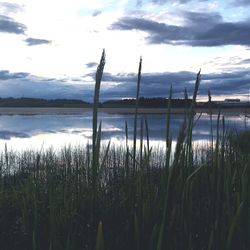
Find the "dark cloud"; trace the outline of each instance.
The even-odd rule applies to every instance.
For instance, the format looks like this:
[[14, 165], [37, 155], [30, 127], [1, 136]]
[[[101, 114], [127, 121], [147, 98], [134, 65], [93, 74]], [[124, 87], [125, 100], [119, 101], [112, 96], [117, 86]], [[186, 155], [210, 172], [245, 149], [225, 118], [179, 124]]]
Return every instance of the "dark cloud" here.
[[56, 80], [56, 78], [44, 78], [40, 80], [45, 81], [51, 82]]
[[92, 16], [95, 17], [101, 14], [103, 12], [99, 10], [97, 10], [93, 12]]
[[22, 11], [22, 6], [19, 5], [15, 3], [1, 2], [0, 3], [0, 10], [4, 12], [5, 13], [16, 13], [20, 11]]
[[[182, 96], [185, 87], [192, 87], [191, 83], [193, 83], [196, 75], [192, 72], [184, 72], [173, 73], [169, 72], [159, 73], [151, 73], [143, 74], [142, 79], [141, 92], [141, 96], [150, 97], [167, 97], [171, 83], [173, 86], [175, 96]], [[108, 99], [116, 99], [124, 97], [135, 97], [136, 90], [137, 74], [122, 74], [118, 75], [104, 74], [103, 78], [103, 82], [101, 90], [101, 97]], [[110, 88], [104, 88], [106, 82], [113, 83], [118, 83], [118, 85], [116, 84]]]
[[[185, 87], [191, 97], [193, 91], [196, 74], [197, 73], [185, 71], [180, 72], [148, 73], [142, 75], [141, 92], [141, 96], [150, 97], [167, 97], [170, 86], [172, 83], [174, 97], [179, 98], [183, 97]], [[202, 74], [202, 81], [199, 92], [199, 96], [207, 96], [208, 90], [210, 90], [215, 98], [219, 95], [245, 95], [248, 93], [250, 84], [250, 76], [249, 69], [242, 70], [231, 72], [212, 74]], [[104, 73], [101, 89], [101, 97], [103, 100], [108, 99], [117, 99], [125, 97], [135, 97], [136, 90], [137, 74], [123, 74], [113, 75], [108, 73]]]
[[250, 5], [250, 1], [248, 0], [234, 0], [232, 1], [233, 5], [238, 6], [245, 6]]
[[59, 79], [36, 77], [24, 72], [16, 73], [11, 73], [5, 69], [0, 72], [0, 97], [30, 97], [39, 98], [54, 99], [58, 98], [75, 99], [80, 99], [82, 100], [85, 96], [88, 100], [92, 100], [92, 96], [94, 84], [87, 84], [86, 83], [80, 84], [79, 83], [75, 84], [71, 81], [66, 82]]
[[87, 63], [86, 66], [88, 68], [92, 68], [97, 66], [98, 64], [95, 62], [89, 62], [91, 63]]
[[[40, 78], [24, 73], [11, 73], [8, 71], [0, 71], [0, 89], [1, 97], [30, 97], [52, 99], [60, 98], [75, 99], [79, 99], [91, 102], [93, 98], [94, 84], [95, 73], [87, 75], [93, 77], [93, 82], [78, 82], [56, 79]], [[173, 94], [174, 98], [182, 98], [185, 87], [190, 97], [193, 91], [196, 73], [187, 71], [182, 71], [178, 72], [148, 73], [142, 74], [141, 90], [140, 95], [146, 97], [167, 97], [171, 83], [173, 87]], [[249, 67], [248, 69], [222, 73], [202, 74], [201, 78], [202, 80], [199, 91], [199, 96], [207, 96], [208, 90], [212, 92], [213, 99], [216, 99], [216, 96], [231, 95], [240, 95], [245, 96], [249, 93], [250, 79]], [[132, 73], [128, 74], [118, 74], [114, 75], [110, 73], [104, 73], [101, 85], [101, 91], [100, 96], [101, 100], [124, 98], [125, 97], [135, 97], [136, 89], [137, 75]]]
[[29, 76], [29, 74], [24, 72], [12, 73], [11, 73], [7, 70], [1, 70], [0, 73], [0, 80], [8, 80], [22, 78], [27, 78], [25, 77]]
[[3, 15], [0, 15], [0, 32], [10, 33], [19, 34], [24, 34], [26, 29], [26, 26], [23, 24], [19, 23], [15, 21], [11, 18]]
[[8, 131], [4, 130], [0, 130], [0, 139], [9, 140], [14, 137], [21, 138], [28, 138], [29, 136], [28, 134], [20, 132]]
[[250, 64], [250, 57], [249, 59], [245, 59], [241, 61], [241, 64]]
[[161, 6], [161, 4], [170, 3], [168, 2], [173, 3], [186, 3], [191, 1], [193, 0], [152, 0], [152, 2], [156, 4], [160, 4]]
[[[194, 0], [152, 0], [153, 3], [158, 5], [162, 5], [167, 3], [182, 4], [184, 4], [192, 1]], [[137, 5], [139, 6], [143, 4], [143, 0], [137, 0]], [[198, 2], [205, 2], [210, 0], [198, 0]], [[243, 1], [245, 1], [243, 0], [241, 0]], [[248, 0], [245, 0], [246, 1]]]
[[110, 29], [117, 30], [134, 30], [143, 31], [147, 34], [146, 41], [151, 44], [166, 44], [177, 45], [200, 46], [206, 47], [228, 45], [243, 45], [250, 46], [250, 20], [235, 23], [231, 22], [224, 22], [220, 14], [219, 13], [195, 12], [183, 12], [182, 15], [184, 19], [185, 23], [183, 26], [172, 25], [143, 18], [129, 17], [123, 17], [111, 25]]
[[25, 38], [25, 42], [26, 42], [28, 46], [32, 46], [46, 44], [50, 44], [51, 42], [50, 40], [42, 39], [31, 38], [27, 38], [26, 40]]
[[198, 26], [202, 29], [206, 29], [210, 28], [219, 23], [223, 23], [223, 19], [221, 15], [217, 12], [209, 12], [211, 13], [205, 12], [189, 12], [187, 11], [182, 13], [183, 16], [185, 21], [185, 26], [196, 27]]
[[234, 72], [230, 73], [212, 74], [205, 75], [202, 77], [203, 81], [202, 86], [201, 84], [200, 94], [205, 95], [206, 95], [207, 91], [210, 90], [214, 96], [221, 95], [245, 95], [249, 90], [250, 82], [250, 78], [249, 69], [247, 70], [241, 70]]
[[[158, 73], [144, 73], [143, 76], [143, 80], [144, 84], [148, 86], [153, 85], [153, 86], [158, 83], [165, 84], [172, 83], [176, 84], [180, 83], [184, 81], [192, 81], [195, 77], [195, 73], [186, 71], [179, 71], [181, 72], [174, 73], [170, 72]], [[132, 73], [128, 74], [123, 74], [113, 75], [109, 73], [104, 73], [103, 77], [103, 81], [109, 82], [130, 83], [135, 83], [137, 80], [137, 75]]]
[[142, 0], [137, 0], [136, 5], [137, 6], [141, 6], [142, 4]]

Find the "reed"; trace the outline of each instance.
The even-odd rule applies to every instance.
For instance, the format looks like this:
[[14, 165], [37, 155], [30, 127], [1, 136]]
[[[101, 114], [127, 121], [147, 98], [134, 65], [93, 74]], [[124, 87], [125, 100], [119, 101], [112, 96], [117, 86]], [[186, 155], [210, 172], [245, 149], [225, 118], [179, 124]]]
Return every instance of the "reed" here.
[[140, 58], [139, 66], [138, 71], [137, 86], [136, 91], [136, 95], [135, 112], [134, 122], [133, 137], [133, 169], [135, 172], [136, 164], [136, 150], [137, 132], [137, 119], [138, 115], [139, 97], [140, 90], [141, 78], [142, 60], [142, 58]]

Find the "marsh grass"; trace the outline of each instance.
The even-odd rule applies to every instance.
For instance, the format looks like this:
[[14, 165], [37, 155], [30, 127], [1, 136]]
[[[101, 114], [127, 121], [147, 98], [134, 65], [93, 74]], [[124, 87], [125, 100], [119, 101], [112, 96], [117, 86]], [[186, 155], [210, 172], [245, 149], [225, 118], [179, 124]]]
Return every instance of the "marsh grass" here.
[[[106, 249], [133, 250], [209, 249], [238, 249], [247, 250], [250, 246], [250, 187], [249, 170], [250, 166], [249, 140], [245, 139], [250, 134], [227, 133], [224, 118], [218, 115], [216, 138], [206, 146], [197, 148], [193, 146], [192, 131], [196, 123], [194, 109], [200, 81], [200, 71], [197, 75], [191, 107], [187, 109], [183, 125], [181, 126], [172, 161], [171, 159], [172, 145], [170, 121], [171, 117], [172, 86], [169, 91], [169, 99], [166, 117], [166, 151], [154, 150], [150, 144], [150, 132], [146, 118], [141, 120], [138, 134], [136, 110], [135, 112], [133, 146], [128, 143], [128, 126], [125, 122], [125, 145], [119, 148], [101, 144], [101, 122], [98, 126], [98, 103], [102, 76], [105, 63], [105, 52], [103, 52], [97, 71], [93, 111], [93, 138], [92, 145], [87, 145], [86, 148], [74, 147], [63, 148], [59, 151], [49, 150], [37, 152], [29, 151], [20, 153], [9, 151], [6, 146], [5, 151], [0, 153], [0, 243], [1, 249], [8, 250], [24, 249], [41, 250], [45, 249], [58, 250], [65, 249], [69, 250], [90, 249], [102, 250]], [[138, 72], [137, 99], [139, 95], [141, 76], [141, 59]], [[136, 144], [138, 136], [140, 143]]]

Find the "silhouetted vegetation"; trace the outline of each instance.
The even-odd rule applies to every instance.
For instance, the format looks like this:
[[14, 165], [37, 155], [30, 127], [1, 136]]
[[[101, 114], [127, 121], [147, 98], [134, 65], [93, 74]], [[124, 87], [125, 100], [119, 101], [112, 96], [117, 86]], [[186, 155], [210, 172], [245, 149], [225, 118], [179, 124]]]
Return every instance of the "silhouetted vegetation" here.
[[[24, 97], [20, 98], [13, 98], [0, 98], [0, 107], [41, 107], [76, 108], [89, 108], [93, 107], [93, 104], [85, 101], [73, 99], [50, 99], [28, 98]], [[152, 98], [140, 97], [138, 101], [138, 108], [168, 108], [168, 98], [156, 97]], [[134, 108], [136, 103], [136, 99], [129, 98], [129, 99], [108, 100], [103, 102], [98, 102], [98, 107], [103, 108]], [[232, 108], [236, 107], [243, 108], [250, 107], [250, 104], [244, 103], [230, 104], [220, 103], [213, 101], [211, 102], [201, 102], [195, 103], [195, 106], [199, 108], [209, 109], [210, 108], [216, 109], [225, 108]], [[189, 108], [191, 104], [192, 100], [190, 99], [182, 99], [171, 99], [171, 104], [172, 108]]]
[[[157, 98], [149, 98], [141, 97], [139, 98], [138, 107], [153, 108], [164, 108], [168, 107], [168, 102], [169, 102], [167, 98], [155, 97]], [[120, 100], [110, 100], [106, 101], [101, 104], [101, 107], [134, 107], [136, 103], [136, 99], [124, 99]], [[190, 99], [184, 100], [186, 99], [171, 99], [171, 106], [175, 108], [183, 108], [190, 107], [192, 100]]]
[[[78, 108], [92, 107], [92, 104], [81, 100], [69, 99], [55, 99], [49, 100], [51, 99], [28, 98], [22, 97], [24, 98], [0, 98], [0, 107], [80, 107]], [[160, 108], [166, 108], [168, 105], [168, 99], [159, 97], [155, 98], [148, 98], [140, 97], [138, 107], [155, 108], [159, 107]], [[110, 108], [134, 107], [136, 100], [134, 99], [123, 99], [121, 100], [110, 100], [102, 102], [99, 102], [99, 107]], [[172, 107], [181, 108], [189, 107], [191, 104], [191, 99], [186, 100], [184, 99], [171, 99]]]
[[214, 109], [218, 109], [223, 108], [223, 109], [238, 108], [248, 108], [250, 107], [250, 103], [246, 102], [235, 102], [237, 103], [223, 102], [224, 101], [220, 102], [212, 101], [210, 102], [201, 102], [197, 103], [197, 107], [206, 109], [210, 109], [210, 108]]
[[81, 101], [83, 100], [65, 99], [56, 99], [52, 100], [33, 98], [28, 98], [22, 97], [24, 98], [0, 98], [0, 107], [73, 107], [91, 107], [91, 105], [87, 102]]

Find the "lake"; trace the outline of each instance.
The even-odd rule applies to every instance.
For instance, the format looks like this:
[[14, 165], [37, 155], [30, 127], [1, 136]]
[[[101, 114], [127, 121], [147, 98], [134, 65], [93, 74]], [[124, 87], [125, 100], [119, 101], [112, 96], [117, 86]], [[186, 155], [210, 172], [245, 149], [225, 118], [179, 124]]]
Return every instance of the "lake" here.
[[[75, 146], [91, 143], [92, 133], [92, 112], [85, 112], [80, 114], [51, 114], [29, 115], [0, 115], [0, 150], [3, 150], [6, 144], [8, 149], [18, 150], [48, 148], [52, 146], [54, 148], [59, 148], [70, 145]], [[116, 114], [100, 113], [99, 118], [102, 122], [102, 138], [105, 143], [111, 139], [112, 144], [119, 144], [124, 145], [125, 141], [125, 121], [128, 123], [129, 137], [132, 141], [133, 133], [133, 123], [134, 115], [130, 114]], [[138, 133], [139, 131], [141, 118], [146, 118], [149, 126], [149, 135], [151, 145], [165, 145], [165, 138], [166, 114], [145, 114], [139, 115], [138, 124]], [[204, 142], [209, 140], [210, 136], [210, 123], [209, 116], [204, 113], [197, 122], [193, 132], [193, 138], [195, 142]], [[233, 129], [244, 130], [248, 125], [249, 121], [245, 119], [245, 115], [240, 115], [226, 114], [225, 119], [227, 129]], [[173, 139], [176, 140], [177, 135], [183, 120], [184, 116], [180, 114], [173, 114], [171, 117], [171, 130], [173, 135]], [[217, 115], [213, 115], [213, 130], [216, 131], [216, 123]]]

